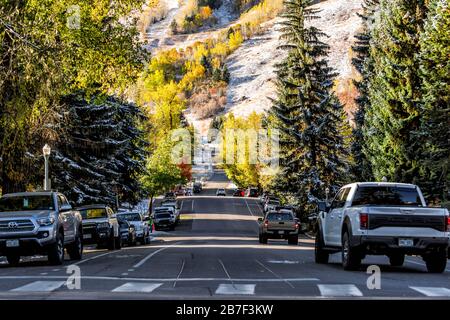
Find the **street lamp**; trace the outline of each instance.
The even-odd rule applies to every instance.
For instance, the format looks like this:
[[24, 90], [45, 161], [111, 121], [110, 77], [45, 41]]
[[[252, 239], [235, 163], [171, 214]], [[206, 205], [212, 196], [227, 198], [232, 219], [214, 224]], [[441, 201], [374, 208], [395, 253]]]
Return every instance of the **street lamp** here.
[[50, 189], [49, 177], [49, 173], [48, 162], [50, 157], [51, 151], [51, 147], [47, 144], [45, 144], [42, 150], [43, 152], [45, 163], [45, 171], [44, 186], [44, 190], [46, 191]]

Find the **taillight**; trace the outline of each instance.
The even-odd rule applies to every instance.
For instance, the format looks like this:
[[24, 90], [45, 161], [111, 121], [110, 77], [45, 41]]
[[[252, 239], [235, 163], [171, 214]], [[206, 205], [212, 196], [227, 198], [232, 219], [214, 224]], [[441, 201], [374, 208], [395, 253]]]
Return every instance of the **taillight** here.
[[367, 213], [360, 213], [360, 229], [368, 229], [369, 219], [369, 217]]
[[264, 225], [266, 227], [268, 227], [268, 220], [265, 220]]
[[295, 229], [299, 229], [299, 223], [296, 223], [295, 225]]
[[450, 232], [450, 216], [447, 216], [445, 220], [446, 222], [446, 230]]

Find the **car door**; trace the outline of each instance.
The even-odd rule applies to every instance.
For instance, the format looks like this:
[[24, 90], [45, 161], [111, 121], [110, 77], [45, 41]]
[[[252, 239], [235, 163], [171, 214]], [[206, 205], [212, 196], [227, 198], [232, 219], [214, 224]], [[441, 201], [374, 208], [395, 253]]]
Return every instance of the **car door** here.
[[339, 196], [336, 200], [332, 209], [331, 207], [330, 213], [332, 213], [332, 217], [330, 225], [330, 244], [334, 246], [341, 246], [341, 228], [343, 216], [343, 212], [345, 205], [347, 197], [350, 191], [350, 188], [344, 188], [340, 191]]
[[119, 227], [118, 223], [117, 218], [114, 212], [110, 207], [106, 207], [108, 218], [113, 228], [114, 236], [114, 237], [118, 237], [119, 235]]
[[328, 212], [325, 217], [324, 235], [325, 239], [325, 244], [328, 245], [335, 245], [335, 239], [333, 233], [333, 229], [337, 215], [337, 213], [336, 209], [339, 208], [340, 204], [340, 199], [344, 191], [342, 188], [336, 195], [331, 204]]
[[76, 221], [73, 210], [64, 210], [64, 207], [70, 206], [69, 202], [67, 200], [62, 194], [58, 194], [57, 196], [59, 212], [62, 217], [64, 232], [64, 242], [70, 242], [74, 240], [76, 233]]

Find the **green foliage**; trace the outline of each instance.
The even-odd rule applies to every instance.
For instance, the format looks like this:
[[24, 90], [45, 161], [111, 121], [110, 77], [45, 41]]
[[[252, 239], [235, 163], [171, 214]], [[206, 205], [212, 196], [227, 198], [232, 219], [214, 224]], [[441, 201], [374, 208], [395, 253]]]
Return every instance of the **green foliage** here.
[[273, 189], [285, 198], [295, 199], [295, 203], [305, 208], [318, 198], [323, 198], [325, 186], [335, 190], [345, 180], [347, 169], [346, 157], [347, 153], [344, 142], [343, 127], [344, 111], [336, 96], [332, 92], [334, 74], [327, 64], [326, 57], [330, 48], [319, 39], [325, 35], [315, 27], [306, 27], [304, 22], [315, 18], [318, 12], [314, 9], [308, 8], [310, 1], [298, 0], [288, 0], [284, 2], [286, 7], [281, 24], [282, 39], [285, 44], [281, 47], [288, 50], [288, 55], [277, 68], [277, 87], [278, 95], [270, 112], [273, 126], [280, 131], [280, 170], [277, 174], [273, 184]]

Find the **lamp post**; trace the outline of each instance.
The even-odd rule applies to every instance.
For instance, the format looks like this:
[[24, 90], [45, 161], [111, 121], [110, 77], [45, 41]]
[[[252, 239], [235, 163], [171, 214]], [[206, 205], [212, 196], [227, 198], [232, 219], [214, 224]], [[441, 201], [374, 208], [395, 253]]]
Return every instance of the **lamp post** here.
[[42, 150], [43, 152], [45, 163], [45, 170], [44, 187], [44, 191], [46, 191], [50, 189], [49, 176], [49, 171], [48, 162], [50, 157], [51, 151], [51, 147], [47, 144], [45, 144]]

